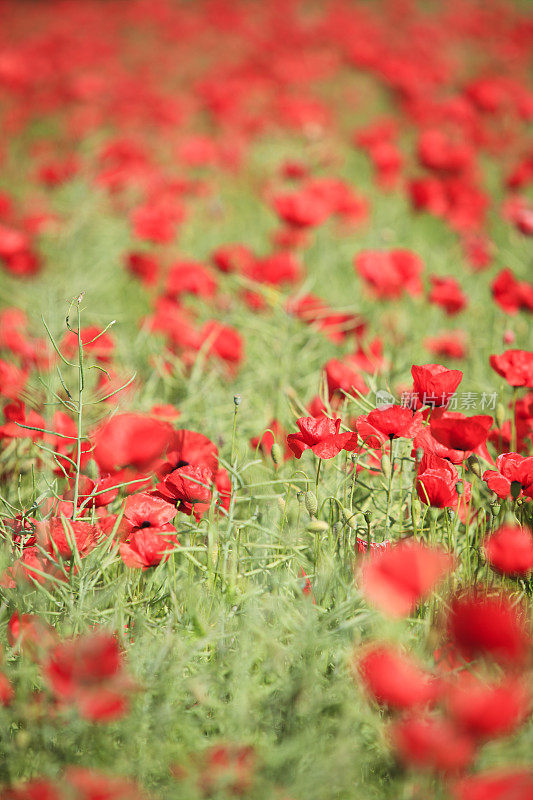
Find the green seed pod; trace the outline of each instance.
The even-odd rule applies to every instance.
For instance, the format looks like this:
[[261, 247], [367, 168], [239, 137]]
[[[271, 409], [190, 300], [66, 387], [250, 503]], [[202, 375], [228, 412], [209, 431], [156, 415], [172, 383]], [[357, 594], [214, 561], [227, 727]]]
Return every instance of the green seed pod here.
[[279, 465], [283, 458], [283, 453], [281, 448], [279, 444], [275, 442], [271, 448], [271, 458], [275, 465]]
[[496, 422], [498, 427], [501, 428], [505, 420], [506, 416], [506, 410], [504, 404], [500, 402], [497, 404], [495, 416]]
[[242, 398], [240, 394], [236, 394], [233, 399], [234, 405], [237, 407], [241, 404]]
[[307, 530], [311, 533], [320, 533], [325, 532], [329, 529], [329, 525], [325, 522], [317, 519], [313, 519], [307, 526]]
[[494, 517], [496, 517], [500, 514], [501, 507], [500, 503], [496, 502], [494, 502], [490, 504], [490, 506], [491, 512]]
[[510, 485], [510, 491], [512, 499], [516, 502], [518, 499], [522, 490], [522, 485], [519, 481], [513, 480]]
[[473, 453], [467, 460], [467, 465], [469, 470], [476, 476], [481, 479], [482, 475], [482, 470], [478, 459]]
[[381, 467], [382, 471], [387, 479], [390, 475], [391, 469], [391, 463], [390, 458], [387, 454], [383, 455], [383, 456], [381, 460]]
[[315, 494], [310, 491], [306, 491], [304, 497], [304, 501], [305, 507], [310, 516], [315, 517], [318, 509], [318, 502]]
[[457, 495], [462, 496], [463, 494], [464, 489], [463, 484], [462, 482], [458, 482], [455, 487], [455, 488]]
[[372, 516], [373, 516], [371, 511], [367, 510], [368, 511], [365, 511], [363, 515], [367, 525], [371, 525], [370, 524], [372, 520]]
[[303, 503], [305, 498], [305, 492], [303, 491], [298, 491], [297, 494], [297, 499], [299, 503]]

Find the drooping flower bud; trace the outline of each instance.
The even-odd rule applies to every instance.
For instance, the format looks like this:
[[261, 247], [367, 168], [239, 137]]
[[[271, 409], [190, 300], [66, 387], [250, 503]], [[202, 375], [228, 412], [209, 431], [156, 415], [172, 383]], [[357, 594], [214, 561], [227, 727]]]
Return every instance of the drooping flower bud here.
[[521, 493], [522, 489], [522, 485], [519, 481], [513, 480], [510, 485], [510, 493], [513, 501], [517, 501]]
[[501, 428], [504, 423], [506, 415], [506, 411], [505, 407], [502, 402], [498, 402], [496, 409], [495, 418], [497, 426]]
[[283, 456], [282, 449], [278, 443], [274, 442], [271, 448], [271, 458], [275, 465], [279, 465], [281, 463]]
[[315, 517], [318, 509], [318, 502], [315, 494], [311, 491], [307, 491], [304, 497], [304, 501], [305, 507], [310, 516]]

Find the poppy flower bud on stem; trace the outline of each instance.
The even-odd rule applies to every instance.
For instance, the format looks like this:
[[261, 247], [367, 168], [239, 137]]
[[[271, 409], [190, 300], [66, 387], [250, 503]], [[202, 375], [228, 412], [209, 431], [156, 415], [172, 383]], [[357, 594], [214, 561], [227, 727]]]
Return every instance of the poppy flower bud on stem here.
[[522, 486], [519, 481], [513, 480], [510, 485], [510, 492], [512, 499], [516, 502], [520, 495], [522, 490]]
[[307, 530], [311, 533], [319, 533], [327, 531], [329, 527], [327, 522], [318, 519], [314, 519], [307, 525]]
[[318, 509], [318, 503], [316, 495], [310, 491], [306, 491], [304, 497], [304, 501], [305, 507], [307, 511], [311, 517], [315, 517]]
[[275, 465], [280, 465], [283, 456], [281, 448], [279, 444], [275, 442], [271, 448], [271, 458]]
[[467, 465], [469, 470], [476, 476], [481, 479], [482, 473], [481, 467], [479, 461], [473, 453], [467, 460]]

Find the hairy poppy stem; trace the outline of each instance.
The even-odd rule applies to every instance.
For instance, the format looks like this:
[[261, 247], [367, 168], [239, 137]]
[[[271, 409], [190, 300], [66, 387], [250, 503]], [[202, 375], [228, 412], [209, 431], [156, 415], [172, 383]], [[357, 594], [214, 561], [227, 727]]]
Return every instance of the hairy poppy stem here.
[[73, 504], [73, 512], [72, 519], [76, 521], [78, 506], [79, 490], [79, 486], [81, 467], [81, 458], [83, 431], [83, 398], [84, 382], [83, 359], [83, 344], [81, 336], [81, 316], [80, 305], [83, 294], [77, 298], [77, 325], [78, 347], [78, 393], [77, 416], [77, 446], [76, 467]]

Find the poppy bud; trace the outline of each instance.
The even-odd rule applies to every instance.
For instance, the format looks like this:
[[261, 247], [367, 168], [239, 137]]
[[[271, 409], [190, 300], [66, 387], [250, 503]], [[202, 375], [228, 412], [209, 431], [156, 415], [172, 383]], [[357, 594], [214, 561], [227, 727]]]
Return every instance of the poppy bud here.
[[350, 509], [343, 507], [342, 510], [343, 521], [353, 530], [357, 529], [356, 513]]
[[323, 521], [317, 519], [313, 519], [306, 528], [311, 533], [319, 533], [327, 531], [329, 527], [327, 523]]
[[234, 395], [233, 401], [236, 407], [238, 407], [241, 403], [241, 401], [242, 399], [240, 394], [235, 394], [237, 395]]
[[506, 414], [505, 406], [500, 401], [497, 405], [495, 416], [497, 426], [501, 428], [505, 420]]
[[462, 496], [464, 488], [462, 482], [458, 482], [455, 486], [455, 488], [457, 495]]
[[271, 448], [271, 458], [275, 465], [278, 465], [282, 460], [283, 456], [281, 448], [279, 444], [275, 442]]
[[522, 486], [519, 481], [513, 480], [510, 485], [510, 492], [512, 499], [516, 502], [522, 490]]
[[467, 460], [468, 469], [476, 476], [481, 479], [482, 475], [482, 471], [480, 466], [479, 461], [473, 453]]
[[318, 502], [315, 494], [310, 491], [306, 491], [304, 497], [304, 501], [305, 507], [310, 516], [315, 517], [318, 509]]
[[381, 463], [381, 468], [384, 474], [387, 479], [390, 475], [391, 469], [391, 464], [389, 456], [386, 454], [382, 456]]

